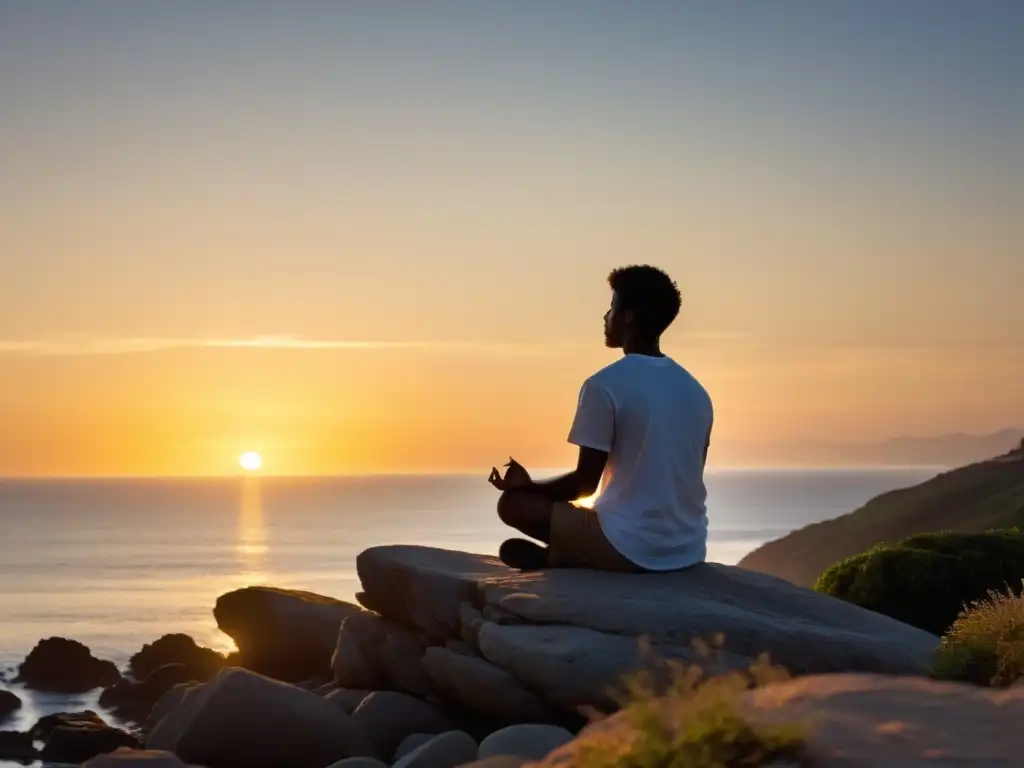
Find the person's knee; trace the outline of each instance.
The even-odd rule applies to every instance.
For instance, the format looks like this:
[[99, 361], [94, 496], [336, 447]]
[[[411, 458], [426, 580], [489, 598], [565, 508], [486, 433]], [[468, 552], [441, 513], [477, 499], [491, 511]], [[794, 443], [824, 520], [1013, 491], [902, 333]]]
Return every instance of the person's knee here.
[[519, 520], [518, 510], [520, 506], [520, 498], [522, 494], [512, 490], [506, 490], [501, 493], [497, 503], [497, 513], [500, 520], [505, 524], [512, 527], [516, 526]]

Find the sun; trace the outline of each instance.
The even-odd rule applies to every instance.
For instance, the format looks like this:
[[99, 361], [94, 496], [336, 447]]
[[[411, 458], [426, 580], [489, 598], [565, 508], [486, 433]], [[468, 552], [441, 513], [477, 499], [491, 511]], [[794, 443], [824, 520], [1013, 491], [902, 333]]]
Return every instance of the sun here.
[[242, 469], [251, 472], [259, 470], [262, 465], [262, 458], [257, 452], [249, 451], [239, 455], [239, 464]]

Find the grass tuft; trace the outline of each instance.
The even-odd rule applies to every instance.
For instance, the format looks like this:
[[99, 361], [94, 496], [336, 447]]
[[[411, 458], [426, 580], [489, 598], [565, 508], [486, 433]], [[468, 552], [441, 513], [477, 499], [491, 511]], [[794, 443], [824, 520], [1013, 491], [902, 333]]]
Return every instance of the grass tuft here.
[[955, 680], [996, 687], [1008, 687], [1024, 677], [1024, 596], [1008, 589], [1004, 592], [990, 591], [987, 599], [976, 601], [962, 611], [942, 640], [934, 662], [933, 676], [939, 679]]

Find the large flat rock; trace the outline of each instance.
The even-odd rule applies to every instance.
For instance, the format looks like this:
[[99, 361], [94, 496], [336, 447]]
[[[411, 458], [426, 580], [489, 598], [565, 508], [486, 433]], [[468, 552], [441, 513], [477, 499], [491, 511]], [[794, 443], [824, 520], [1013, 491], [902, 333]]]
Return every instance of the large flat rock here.
[[721, 632], [725, 651], [752, 658], [768, 652], [773, 662], [786, 666], [792, 673], [873, 672], [904, 674], [925, 674], [940, 639], [933, 635], [887, 617], [792, 584], [778, 578], [729, 566], [703, 563], [685, 571], [662, 574], [629, 575], [579, 570], [554, 570], [483, 579], [479, 585], [486, 607], [529, 624], [561, 624], [587, 628], [611, 635], [646, 636], [657, 645], [689, 646], [695, 638], [709, 640]]
[[[479, 636], [480, 651], [487, 660], [509, 673], [526, 688], [540, 693], [544, 699], [568, 710], [576, 710], [582, 707], [615, 708], [616, 699], [612, 692], [623, 692], [622, 680], [629, 673], [657, 662], [671, 660], [686, 664], [707, 663], [694, 647], [652, 644], [645, 649], [637, 636], [614, 635], [574, 626], [503, 625], [487, 622], [481, 628]], [[714, 660], [716, 671], [745, 670], [752, 663], [749, 658], [721, 652]]]
[[477, 584], [486, 577], [508, 576], [514, 573], [496, 558], [461, 552], [418, 546], [395, 545], [370, 548], [357, 557], [357, 570], [368, 603], [374, 610], [392, 620], [419, 628], [432, 638], [442, 640], [454, 637], [460, 632], [459, 607], [462, 601], [474, 602], [477, 598]]
[[[1019, 766], [1024, 749], [1024, 732], [1018, 725], [1024, 716], [1024, 687], [1000, 691], [959, 684], [941, 683], [922, 678], [867, 675], [808, 676], [768, 686], [745, 694], [738, 704], [753, 718], [771, 722], [801, 723], [809, 728], [810, 753], [815, 765], [842, 766], [898, 766], [908, 768], [942, 765]], [[586, 748], [600, 742], [621, 743], [630, 738], [633, 726], [624, 712], [586, 728], [574, 741], [549, 755], [541, 765], [547, 768], [567, 768], [584, 765]]]

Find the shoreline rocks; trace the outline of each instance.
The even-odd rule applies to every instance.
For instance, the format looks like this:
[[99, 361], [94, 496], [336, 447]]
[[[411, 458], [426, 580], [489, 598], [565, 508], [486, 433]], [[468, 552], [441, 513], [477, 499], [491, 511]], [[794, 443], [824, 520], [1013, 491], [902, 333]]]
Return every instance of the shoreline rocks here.
[[0, 724], [8, 719], [22, 707], [22, 702], [20, 698], [12, 692], [6, 690], [0, 689]]
[[61, 693], [82, 693], [98, 688], [111, 686], [121, 681], [121, 675], [114, 663], [95, 658], [88, 647], [76, 641], [57, 637], [52, 637], [40, 641], [21, 664], [15, 682], [21, 683], [30, 689]]
[[248, 587], [222, 595], [217, 599], [214, 614], [218, 627], [235, 641], [239, 651], [226, 659], [229, 665], [242, 667], [272, 678], [289, 682], [300, 682], [311, 678], [332, 676], [330, 660], [336, 646], [339, 628], [346, 617], [364, 611], [358, 606], [313, 593], [267, 587]]
[[127, 671], [137, 681], [143, 681], [150, 677], [156, 670], [170, 664], [182, 665], [186, 671], [187, 679], [203, 682], [212, 678], [226, 666], [226, 658], [212, 649], [199, 646], [190, 635], [179, 633], [165, 634], [153, 643], [147, 644], [130, 658]]

